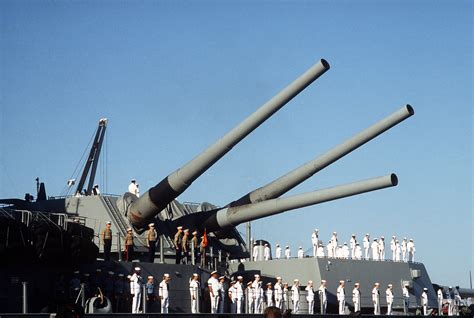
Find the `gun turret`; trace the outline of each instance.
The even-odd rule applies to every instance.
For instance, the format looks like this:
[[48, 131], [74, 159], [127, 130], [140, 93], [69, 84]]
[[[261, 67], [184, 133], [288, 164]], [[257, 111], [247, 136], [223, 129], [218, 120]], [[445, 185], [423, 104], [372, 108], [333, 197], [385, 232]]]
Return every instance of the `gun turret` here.
[[293, 82], [263, 105], [255, 112], [230, 131], [224, 136], [193, 159], [177, 170], [166, 177], [160, 182], [145, 193], [138, 199], [130, 199], [131, 203], [128, 207], [127, 215], [130, 222], [136, 229], [141, 229], [150, 220], [189, 187], [194, 180], [195, 180], [244, 138], [309, 85], [327, 71], [330, 67], [327, 61], [322, 59], [314, 65]]
[[208, 232], [217, 231], [234, 227], [244, 222], [251, 221], [288, 211], [321, 203], [351, 196], [398, 185], [398, 178], [394, 173], [386, 176], [365, 180], [302, 194], [290, 197], [273, 199], [260, 202], [225, 208], [200, 213], [197, 215], [187, 215], [175, 220], [176, 225], [181, 225], [191, 229], [203, 230], [205, 227]]
[[407, 105], [369, 127], [342, 143], [323, 154], [288, 173], [273, 181], [266, 185], [248, 193], [239, 199], [229, 204], [228, 206], [238, 206], [251, 203], [254, 203], [276, 198], [280, 196], [312, 176], [316, 173], [368, 142], [406, 119], [410, 117], [414, 114], [414, 109], [409, 105]]

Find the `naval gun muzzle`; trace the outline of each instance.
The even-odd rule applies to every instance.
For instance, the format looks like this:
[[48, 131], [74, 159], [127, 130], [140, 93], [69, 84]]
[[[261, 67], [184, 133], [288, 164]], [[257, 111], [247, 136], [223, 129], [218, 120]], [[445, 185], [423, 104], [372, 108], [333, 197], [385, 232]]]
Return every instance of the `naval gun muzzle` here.
[[127, 213], [128, 218], [131, 224], [137, 229], [143, 228], [151, 219], [188, 188], [194, 180], [195, 180], [244, 138], [298, 94], [328, 70], [330, 67], [329, 63], [323, 59], [321, 59], [298, 78], [264, 104], [256, 111], [235, 127], [220, 139], [183, 166], [166, 177], [155, 186], [151, 188], [139, 198], [135, 200], [129, 205]]
[[295, 187], [315, 174], [346, 155], [413, 115], [414, 115], [414, 110], [412, 106], [408, 104], [369, 127], [363, 130], [349, 139], [312, 160], [306, 163], [273, 181], [264, 186], [250, 192], [229, 204], [228, 206], [238, 206], [251, 203], [255, 203], [276, 198], [280, 196]]
[[351, 196], [395, 186], [398, 184], [398, 178], [394, 173], [389, 175], [370, 179], [324, 189], [284, 198], [272, 199], [256, 203], [252, 203], [243, 205], [223, 208], [212, 211], [203, 212], [196, 214], [186, 215], [175, 220], [176, 225], [181, 225], [187, 228], [201, 230], [206, 229], [208, 233], [232, 228], [242, 223], [259, 219], [292, 210], [318, 204]]

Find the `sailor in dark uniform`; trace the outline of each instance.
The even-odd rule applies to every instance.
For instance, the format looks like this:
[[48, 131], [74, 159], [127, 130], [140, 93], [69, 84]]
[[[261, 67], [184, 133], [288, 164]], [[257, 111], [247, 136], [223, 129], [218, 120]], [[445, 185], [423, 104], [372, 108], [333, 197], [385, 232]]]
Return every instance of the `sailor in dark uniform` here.
[[174, 237], [174, 240], [173, 240], [175, 248], [176, 256], [176, 264], [180, 264], [182, 256], [181, 257], [182, 240], [183, 234], [182, 230], [182, 226], [178, 226], [177, 229], [177, 231]]
[[154, 226], [154, 223], [151, 223], [147, 226], [149, 226], [149, 230], [147, 232], [147, 244], [149, 252], [148, 253], [148, 260], [151, 264], [152, 263], [154, 262], [155, 252], [157, 237], [157, 233]]
[[132, 228], [128, 228], [127, 230], [127, 234], [125, 238], [125, 261], [131, 261], [133, 260], [134, 244], [133, 239], [133, 235]]
[[112, 238], [111, 222], [107, 220], [106, 225], [106, 226], [102, 232], [101, 235], [104, 251], [104, 260], [107, 261], [110, 259], [110, 255]]

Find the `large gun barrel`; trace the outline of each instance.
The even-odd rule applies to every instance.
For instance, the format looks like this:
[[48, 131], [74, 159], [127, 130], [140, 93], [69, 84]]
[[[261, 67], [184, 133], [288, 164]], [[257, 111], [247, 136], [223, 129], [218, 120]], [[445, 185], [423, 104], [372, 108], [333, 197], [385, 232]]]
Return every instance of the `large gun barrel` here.
[[232, 228], [244, 222], [250, 221], [292, 210], [334, 200], [381, 189], [398, 185], [398, 177], [394, 174], [389, 175], [370, 179], [311, 192], [290, 197], [273, 199], [239, 206], [227, 207], [221, 209], [183, 216], [175, 221], [176, 225], [181, 225], [191, 229], [196, 229], [203, 230], [204, 228], [209, 232], [218, 231], [229, 228]]
[[319, 171], [323, 169], [369, 141], [401, 122], [410, 117], [414, 114], [414, 110], [410, 105], [406, 105], [397, 111], [355, 135], [351, 138], [342, 143], [323, 154], [264, 186], [248, 193], [239, 199], [229, 204], [229, 206], [238, 206], [251, 203], [254, 203], [276, 198], [283, 194], [309, 178]]
[[194, 180], [195, 180], [230, 150], [239, 142], [309, 85], [327, 71], [330, 67], [327, 61], [322, 59], [293, 82], [263, 105], [255, 112], [234, 128], [224, 136], [193, 159], [177, 170], [169, 175], [139, 198], [130, 205], [127, 215], [131, 223], [137, 228], [141, 228], [152, 218], [188, 188]]

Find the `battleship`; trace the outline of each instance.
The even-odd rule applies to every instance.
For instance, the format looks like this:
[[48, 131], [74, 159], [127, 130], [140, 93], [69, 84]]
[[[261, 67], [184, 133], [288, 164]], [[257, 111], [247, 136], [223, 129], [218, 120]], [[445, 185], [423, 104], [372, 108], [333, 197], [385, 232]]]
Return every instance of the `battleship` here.
[[[189, 278], [194, 273], [199, 273], [202, 287], [200, 305], [201, 312], [210, 312], [209, 300], [206, 296], [206, 283], [213, 269], [232, 280], [240, 274], [248, 282], [258, 273], [265, 282], [274, 282], [278, 275], [289, 283], [296, 272], [301, 282], [326, 280], [328, 284], [328, 312], [337, 313], [336, 287], [342, 278], [349, 285], [360, 281], [362, 296], [362, 312], [371, 312], [373, 305], [370, 296], [375, 276], [382, 287], [392, 283], [398, 293], [393, 306], [395, 311], [404, 312], [400, 289], [407, 284], [410, 291], [410, 311], [416, 313], [423, 288], [427, 288], [429, 308], [437, 308], [436, 290], [423, 263], [342, 259], [322, 257], [308, 257], [301, 259], [284, 259], [262, 260], [264, 240], [258, 240], [259, 258], [254, 261], [251, 256], [253, 244], [248, 233], [245, 239], [236, 229], [238, 225], [308, 206], [396, 186], [399, 182], [395, 173], [288, 197], [280, 197], [318, 172], [413, 115], [413, 106], [406, 105], [323, 154], [265, 185], [221, 207], [207, 202], [198, 203], [180, 202], [176, 199], [198, 178], [236, 145], [307, 87], [329, 70], [329, 63], [323, 58], [221, 138], [184, 165], [168, 175], [140, 196], [129, 192], [122, 195], [94, 194], [95, 176], [108, 121], [104, 118], [100, 120], [84, 169], [79, 180], [69, 180], [69, 186], [77, 188], [71, 195], [62, 197], [47, 196], [45, 184], [38, 179], [36, 197], [27, 193], [23, 199], [0, 199], [0, 254], [2, 272], [0, 284], [7, 287], [0, 292], [0, 307], [2, 312], [54, 312], [57, 304], [51, 303], [55, 298], [67, 301], [67, 283], [75, 271], [92, 274], [108, 272], [129, 274], [135, 266], [140, 266], [144, 276], [151, 275], [160, 280], [165, 272], [171, 276], [170, 313], [190, 313]], [[176, 262], [176, 247], [173, 240], [178, 225], [197, 232], [208, 240], [206, 251], [207, 260], [203, 265], [197, 262], [198, 250], [191, 249], [190, 256], [182, 262]], [[146, 231], [149, 223], [154, 223], [159, 236], [154, 262], [147, 262]], [[113, 243], [111, 249], [111, 260], [105, 260], [99, 236], [109, 220], [113, 233]], [[124, 238], [129, 228], [133, 229], [135, 250], [133, 261], [125, 262], [123, 256]], [[85, 305], [85, 290], [74, 300]], [[158, 303], [151, 308], [142, 309], [146, 312], [160, 312]], [[301, 313], [308, 313], [307, 303], [301, 301]], [[113, 306], [109, 306], [101, 312], [114, 312]], [[346, 302], [351, 309], [351, 298]], [[320, 304], [316, 301], [316, 313]]]

